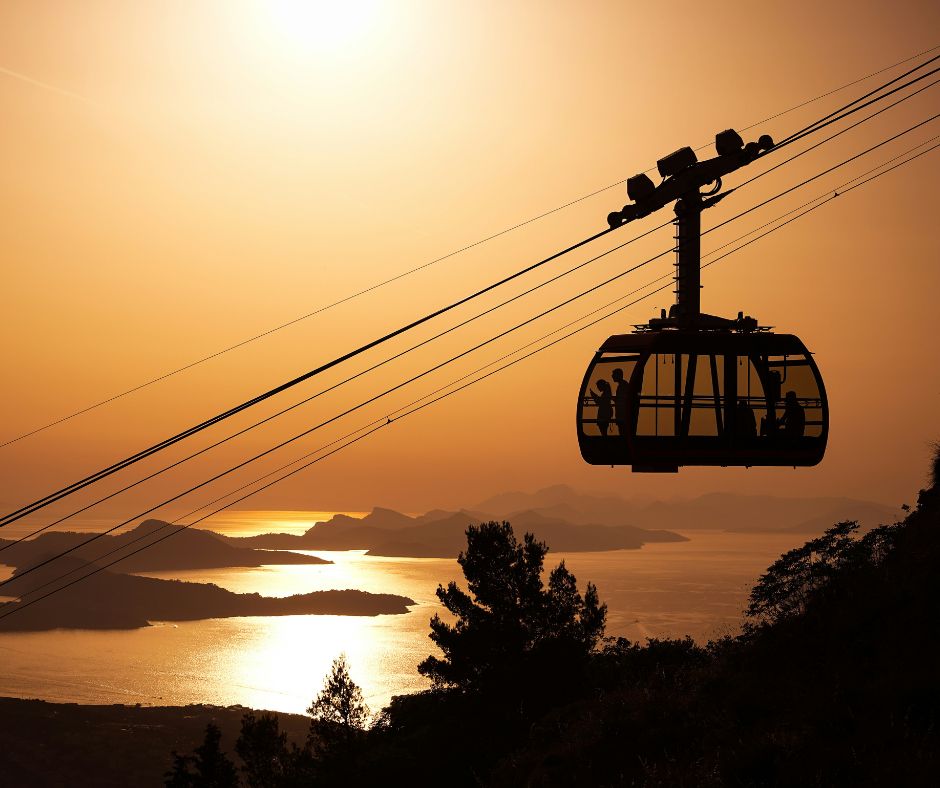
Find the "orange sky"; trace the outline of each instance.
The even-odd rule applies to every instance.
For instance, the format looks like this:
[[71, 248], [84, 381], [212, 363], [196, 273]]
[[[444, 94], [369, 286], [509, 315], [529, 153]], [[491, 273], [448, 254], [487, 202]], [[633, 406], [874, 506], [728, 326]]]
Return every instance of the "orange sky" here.
[[[751, 3], [315, 3], [311, 11], [288, 2], [116, 2], [12, 2], [0, 6], [0, 207], [4, 294], [0, 440], [11, 437], [629, 175], [683, 144], [700, 145], [728, 126], [741, 127], [936, 44], [937, 3], [788, 3], [784, 9]], [[731, 316], [740, 309], [804, 339], [825, 374], [833, 413], [829, 452], [816, 469], [685, 469], [679, 475], [652, 476], [583, 465], [576, 446], [573, 409], [584, 368], [602, 340], [668, 306], [667, 293], [369, 439], [248, 503], [243, 508], [361, 509], [380, 504], [411, 510], [471, 504], [494, 492], [561, 482], [631, 496], [687, 496], [715, 490], [788, 494], [841, 494], [898, 503], [912, 501], [924, 473], [929, 441], [940, 436], [936, 309], [940, 278], [934, 221], [940, 157], [936, 152], [814, 213], [704, 273], [703, 309]], [[26, 502], [297, 374], [605, 226], [605, 215], [626, 201], [620, 187], [114, 404], [0, 451], [3, 510]], [[127, 516], [671, 245], [665, 230], [437, 342], [183, 468], [105, 510]], [[166, 513], [179, 513], [304, 453], [670, 270], [668, 258], [287, 449], [269, 462]], [[703, 217], [705, 228], [939, 110], [936, 87], [731, 197]], [[706, 251], [940, 132], [939, 121], [702, 241]], [[754, 130], [780, 137], [873, 86], [874, 80]], [[551, 266], [553, 274], [654, 224], [647, 220]], [[228, 426], [233, 429], [320, 389], [314, 381]], [[471, 305], [393, 345], [399, 350], [479, 310]], [[382, 357], [376, 352], [321, 378], [333, 383]], [[539, 280], [531, 277], [479, 302], [489, 306]], [[187, 450], [225, 434], [219, 427]]]

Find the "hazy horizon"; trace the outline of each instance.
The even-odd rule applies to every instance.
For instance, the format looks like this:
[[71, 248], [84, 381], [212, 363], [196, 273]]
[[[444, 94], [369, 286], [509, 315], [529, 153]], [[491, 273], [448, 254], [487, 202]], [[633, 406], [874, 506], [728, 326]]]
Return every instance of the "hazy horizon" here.
[[[199, 530], [214, 530], [231, 535], [281, 532], [290, 533], [301, 533], [317, 522], [324, 522], [339, 514], [362, 518], [377, 509], [388, 509], [414, 518], [436, 510], [457, 512], [461, 510], [478, 511], [481, 515], [506, 516], [512, 512], [487, 511], [479, 506], [492, 498], [508, 494], [534, 495], [545, 490], [560, 487], [568, 487], [577, 495], [618, 498], [631, 505], [642, 506], [658, 503], [678, 503], [719, 496], [742, 496], [748, 498], [781, 498], [790, 500], [841, 498], [876, 504], [901, 511], [901, 503], [895, 503], [835, 494], [810, 495], [748, 492], [744, 493], [731, 490], [713, 490], [697, 494], [652, 496], [638, 495], [630, 497], [619, 495], [613, 491], [578, 488], [560, 482], [526, 490], [506, 488], [471, 502], [454, 502], [450, 505], [400, 508], [379, 502], [353, 509], [334, 510], [319, 508], [305, 509], [301, 508], [285, 509], [231, 508], [195, 525]], [[119, 508], [102, 506], [96, 515], [84, 515], [73, 518], [52, 530], [59, 531], [97, 532], [113, 526], [117, 516], [125, 516], [127, 512]], [[17, 522], [5, 527], [0, 538], [17, 538], [32, 533], [36, 526], [31, 522]], [[158, 512], [142, 516], [116, 532], [123, 533], [150, 519], [173, 521], [173, 511], [166, 513]]]

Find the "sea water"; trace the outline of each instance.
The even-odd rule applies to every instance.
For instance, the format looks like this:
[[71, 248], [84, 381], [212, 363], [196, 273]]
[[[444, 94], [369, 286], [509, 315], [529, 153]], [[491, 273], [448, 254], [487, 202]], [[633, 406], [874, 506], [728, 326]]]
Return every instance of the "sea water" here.
[[[64, 702], [175, 705], [199, 703], [243, 706], [302, 713], [320, 690], [334, 657], [346, 653], [352, 677], [361, 687], [373, 712], [383, 708], [393, 695], [424, 689], [428, 685], [415, 666], [435, 649], [428, 638], [430, 617], [443, 612], [434, 594], [437, 586], [463, 577], [456, 560], [374, 557], [361, 551], [313, 552], [334, 564], [146, 573], [155, 577], [214, 583], [229, 590], [275, 596], [345, 588], [407, 596], [416, 601], [409, 614], [368, 617], [336, 616], [249, 617], [182, 622], [156, 622], [150, 627], [127, 631], [58, 631], [0, 634], [0, 695]], [[562, 559], [577, 578], [580, 590], [591, 580], [608, 606], [608, 634], [642, 642], [647, 638], [692, 636], [698, 641], [738, 632], [750, 587], [777, 556], [806, 540], [798, 534], [738, 534], [692, 531], [689, 542], [650, 544], [639, 550], [547, 554], [547, 569]]]

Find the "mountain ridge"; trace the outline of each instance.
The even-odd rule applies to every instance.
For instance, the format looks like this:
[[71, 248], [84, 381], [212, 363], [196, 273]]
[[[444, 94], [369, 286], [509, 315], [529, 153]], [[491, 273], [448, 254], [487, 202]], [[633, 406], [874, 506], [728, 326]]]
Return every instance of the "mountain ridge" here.
[[[363, 549], [373, 555], [388, 556], [455, 558], [465, 545], [466, 527], [494, 517], [467, 510], [452, 511], [435, 510], [414, 518], [379, 506], [362, 518], [352, 518], [346, 515], [337, 515], [327, 521], [318, 523], [302, 534], [264, 534], [248, 537], [226, 537], [230, 543], [258, 548], [279, 549], [336, 550]], [[554, 549], [567, 552], [626, 549], [638, 549], [648, 542], [686, 541], [686, 537], [666, 531], [643, 529], [627, 524], [611, 525], [592, 523], [574, 524], [562, 518], [546, 516], [539, 512], [513, 512], [514, 525], [519, 529], [532, 531], [536, 537], [553, 545]]]
[[[265, 565], [330, 564], [328, 560], [298, 553], [263, 551], [230, 543], [226, 537], [202, 529], [184, 529], [121, 561], [119, 571], [130, 572], [200, 569], [231, 567], [256, 567]], [[18, 567], [35, 564], [48, 557], [75, 548], [69, 555], [93, 564], [112, 560], [120, 555], [125, 547], [131, 552], [146, 543], [145, 538], [149, 536], [164, 536], [163, 530], [170, 524], [154, 519], [147, 519], [128, 532], [115, 535], [104, 535], [84, 547], [79, 547], [89, 539], [89, 534], [64, 531], [46, 532], [35, 538], [15, 544], [9, 543], [0, 554], [0, 563]]]
[[585, 521], [590, 519], [603, 524], [626, 521], [639, 528], [661, 528], [680, 531], [701, 529], [752, 532], [790, 531], [804, 533], [819, 532], [836, 520], [859, 520], [864, 529], [886, 522], [893, 522], [901, 516], [901, 509], [876, 502], [842, 496], [784, 496], [712, 492], [688, 499], [648, 500], [637, 501], [610, 495], [580, 492], [567, 485], [557, 484], [531, 492], [510, 492], [491, 497], [472, 507], [509, 520], [515, 510], [554, 511]]

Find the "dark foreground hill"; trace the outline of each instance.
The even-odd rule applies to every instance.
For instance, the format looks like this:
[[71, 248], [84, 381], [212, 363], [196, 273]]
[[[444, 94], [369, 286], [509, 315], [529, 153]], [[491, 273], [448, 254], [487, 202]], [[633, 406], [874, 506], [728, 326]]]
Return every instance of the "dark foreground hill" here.
[[[33, 539], [9, 546], [0, 553], [0, 563], [19, 567], [35, 564], [49, 556], [77, 547], [70, 556], [89, 562], [94, 562], [107, 553], [106, 562], [122, 555], [130, 556], [116, 565], [123, 572], [134, 572], [232, 567], [256, 567], [264, 565], [301, 564], [326, 564], [331, 562], [317, 557], [283, 551], [279, 552], [253, 549], [231, 544], [224, 538], [210, 532], [190, 529], [173, 532], [179, 527], [151, 518], [130, 531], [117, 535], [102, 536], [84, 548], [77, 546], [89, 539], [90, 534], [69, 532], [47, 532]], [[154, 545], [134, 555], [128, 555], [140, 546], [150, 543]], [[173, 537], [155, 541], [168, 533]]]
[[[26, 596], [26, 601], [0, 603], [0, 631], [24, 631], [62, 628], [81, 629], [130, 629], [148, 626], [150, 621], [178, 621], [241, 616], [322, 615], [370, 615], [407, 613], [414, 600], [399, 595], [370, 593], [357, 590], [339, 590], [321, 591], [281, 598], [235, 593], [214, 585], [134, 576], [101, 571], [46, 600], [37, 600], [34, 605], [27, 603], [45, 592], [39, 589], [34, 596]], [[10, 594], [22, 595], [69, 572], [74, 572], [65, 582], [87, 574], [93, 567], [77, 560], [63, 559], [17, 580], [17, 575], [3, 590]], [[14, 609], [16, 614], [2, 617]]]
[[[480, 522], [487, 517], [467, 511], [450, 512], [436, 511], [414, 518], [387, 509], [377, 508], [364, 518], [356, 518], [341, 514], [314, 526], [302, 535], [272, 534], [229, 539], [230, 543], [250, 547], [274, 549], [338, 550], [363, 549], [373, 555], [390, 556], [454, 558], [465, 546], [466, 530], [469, 525]], [[646, 543], [686, 541], [685, 537], [668, 531], [637, 528], [631, 525], [575, 524], [563, 518], [532, 511], [515, 513], [512, 520], [516, 529], [533, 532], [555, 550], [563, 552], [638, 549]]]
[[[8, 786], [95, 786], [99, 788], [119, 788], [162, 785], [162, 774], [172, 766], [171, 750], [188, 750], [192, 741], [201, 739], [208, 723], [214, 723], [222, 730], [224, 744], [231, 748], [237, 738], [245, 709], [241, 707], [190, 706], [184, 707], [150, 707], [115, 705], [89, 706], [47, 703], [42, 701], [0, 698], [0, 784]], [[279, 725], [293, 740], [302, 740], [306, 735], [310, 718], [300, 715], [277, 713]], [[230, 748], [227, 755], [235, 757]]]

